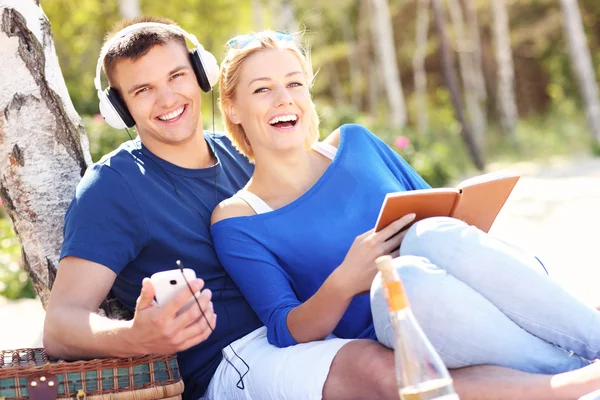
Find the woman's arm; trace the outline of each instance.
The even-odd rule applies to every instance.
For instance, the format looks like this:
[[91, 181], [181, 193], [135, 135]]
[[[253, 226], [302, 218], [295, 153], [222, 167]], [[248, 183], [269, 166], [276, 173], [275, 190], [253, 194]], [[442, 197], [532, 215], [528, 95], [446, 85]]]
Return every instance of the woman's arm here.
[[341, 265], [333, 271], [313, 296], [303, 303], [298, 300], [293, 287], [292, 279], [279, 263], [278, 258], [252, 236], [252, 232], [245, 232], [238, 220], [222, 221], [218, 218], [228, 215], [225, 205], [218, 214], [213, 214], [213, 224], [211, 231], [216, 250], [221, 262], [266, 327], [269, 342], [279, 347], [284, 347], [299, 343], [323, 339], [333, 331], [346, 311], [353, 297], [358, 294], [367, 292], [376, 273], [375, 259], [384, 254], [397, 255], [397, 249], [404, 235], [397, 233], [412, 220], [414, 215], [405, 216], [377, 233], [371, 230], [357, 237], [351, 247]]

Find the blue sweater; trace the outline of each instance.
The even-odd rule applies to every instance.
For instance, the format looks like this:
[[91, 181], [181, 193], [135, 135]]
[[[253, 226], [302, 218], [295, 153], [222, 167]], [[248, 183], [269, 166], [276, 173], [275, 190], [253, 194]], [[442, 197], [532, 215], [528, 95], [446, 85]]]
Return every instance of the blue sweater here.
[[[267, 328], [269, 342], [281, 347], [297, 344], [288, 329], [287, 316], [290, 311], [313, 296], [333, 270], [342, 263], [355, 237], [373, 228], [385, 195], [390, 192], [428, 188], [428, 184], [395, 152], [365, 128], [358, 125], [343, 125], [341, 129], [339, 148], [331, 164], [319, 180], [304, 194], [292, 203], [274, 211], [257, 215], [230, 218], [215, 223], [211, 228], [214, 243], [220, 260]], [[332, 334], [342, 338], [376, 338], [367, 294], [354, 297]]]
[[[225, 346], [261, 326], [260, 321], [233, 282], [227, 276], [216, 255], [209, 232], [210, 215], [216, 204], [244, 186], [252, 173], [252, 167], [245, 158], [235, 150], [228, 139], [221, 134], [205, 136], [209, 144], [215, 148], [219, 163], [213, 167], [202, 169], [186, 169], [167, 162], [153, 155], [138, 140], [127, 142], [89, 169], [77, 187], [75, 196], [66, 214], [61, 257], [73, 256], [93, 261], [106, 266], [118, 274], [112, 290], [116, 297], [129, 308], [133, 310], [141, 289], [141, 280], [159, 271], [177, 268], [175, 260], [181, 260], [185, 267], [193, 269], [212, 291], [215, 311], [220, 317], [214, 331], [205, 342], [178, 354], [180, 370], [185, 383], [185, 398], [196, 399], [202, 396], [222, 358], [221, 351]], [[216, 195], [214, 188], [215, 180], [217, 188]]]

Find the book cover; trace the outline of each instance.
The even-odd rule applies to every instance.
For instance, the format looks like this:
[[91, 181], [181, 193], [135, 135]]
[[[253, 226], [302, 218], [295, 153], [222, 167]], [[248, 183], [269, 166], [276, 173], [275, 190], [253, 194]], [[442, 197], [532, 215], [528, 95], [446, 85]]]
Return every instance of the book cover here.
[[415, 222], [427, 218], [437, 216], [450, 216], [464, 221], [475, 226], [487, 233], [519, 179], [517, 175], [509, 171], [502, 170], [477, 176], [463, 181], [455, 188], [435, 188], [391, 193], [387, 194], [382, 205], [376, 224], [376, 232], [405, 215], [412, 213], [416, 214]]

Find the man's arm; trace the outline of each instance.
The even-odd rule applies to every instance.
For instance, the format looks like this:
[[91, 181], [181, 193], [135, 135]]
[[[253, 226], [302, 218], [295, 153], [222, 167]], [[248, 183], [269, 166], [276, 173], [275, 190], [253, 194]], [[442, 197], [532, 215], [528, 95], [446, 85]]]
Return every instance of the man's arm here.
[[[115, 273], [103, 265], [75, 257], [66, 257], [61, 260], [46, 311], [43, 342], [48, 353], [55, 357], [67, 359], [85, 359], [101, 357], [124, 357], [148, 354], [169, 354], [189, 348], [205, 340], [211, 332], [198, 307], [190, 307], [181, 313], [177, 313], [191, 297], [188, 287], [183, 289], [166, 304], [159, 306], [153, 301], [154, 291], [149, 279], [144, 280], [141, 294], [138, 299], [134, 318], [130, 321], [113, 320], [100, 316], [97, 312], [101, 303], [108, 294], [116, 277]], [[211, 326], [215, 327], [216, 321], [209, 289], [205, 289], [200, 294], [198, 300]], [[203, 288], [203, 280], [197, 279], [190, 282], [194, 293]]]

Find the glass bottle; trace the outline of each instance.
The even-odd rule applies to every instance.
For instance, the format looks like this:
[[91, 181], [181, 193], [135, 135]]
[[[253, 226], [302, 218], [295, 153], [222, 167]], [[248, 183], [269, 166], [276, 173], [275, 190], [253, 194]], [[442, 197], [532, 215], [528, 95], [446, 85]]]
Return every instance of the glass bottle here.
[[383, 292], [388, 304], [391, 319], [395, 334], [395, 358], [396, 374], [400, 400], [458, 400], [459, 398], [453, 387], [453, 382], [447, 369], [439, 355], [425, 335], [415, 318], [410, 307], [403, 285], [395, 268], [391, 256], [383, 256], [376, 260], [377, 267], [381, 272]]

